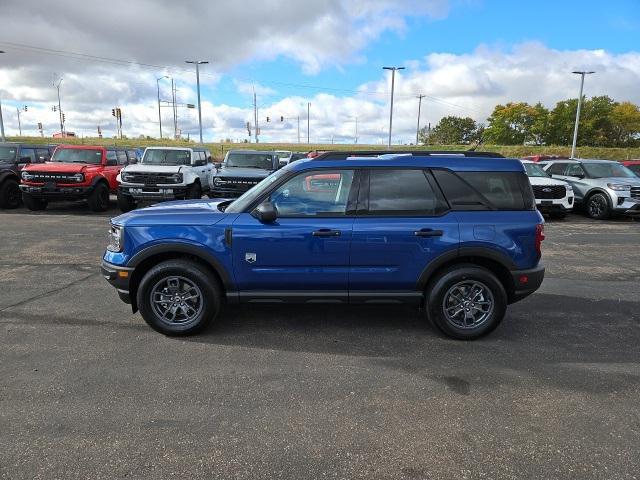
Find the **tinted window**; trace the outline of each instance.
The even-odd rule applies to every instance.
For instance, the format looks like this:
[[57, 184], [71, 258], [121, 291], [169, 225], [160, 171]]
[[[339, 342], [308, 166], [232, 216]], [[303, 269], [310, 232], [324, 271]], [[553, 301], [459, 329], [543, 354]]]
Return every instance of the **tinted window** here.
[[127, 151], [128, 161], [130, 163], [136, 163], [137, 159], [136, 153], [135, 150], [129, 150]]
[[403, 215], [432, 216], [437, 213], [439, 203], [429, 183], [425, 174], [422, 170], [398, 169], [400, 170], [374, 169], [369, 172], [369, 202], [368, 215]]
[[635, 177], [634, 173], [620, 163], [601, 162], [603, 163], [588, 163], [584, 164], [584, 168], [592, 178], [602, 178], [613, 177], [626, 178]]
[[280, 216], [340, 216], [346, 214], [348, 199], [354, 176], [354, 172], [350, 170], [324, 170], [320, 171], [306, 172], [296, 176], [279, 187], [270, 195], [269, 199], [277, 210]]
[[485, 210], [489, 209], [488, 203], [473, 187], [451, 172], [444, 170], [433, 170], [432, 172], [444, 194], [452, 209], [457, 210]]
[[632, 171], [638, 176], [640, 176], [640, 164], [632, 164], [634, 165], [629, 165], [627, 168]]
[[110, 161], [114, 161], [114, 159], [117, 163], [118, 158], [116, 152], [113, 150], [107, 150], [106, 154], [106, 158], [108, 162]]
[[26, 158], [30, 159], [28, 161], [32, 163], [36, 163], [36, 158], [35, 149], [33, 148], [28, 148], [22, 147], [20, 150], [20, 154], [19, 163], [26, 163]]
[[551, 165], [547, 171], [552, 175], [564, 175], [567, 163], [556, 163]]
[[38, 148], [40, 149], [36, 149], [36, 160], [39, 164], [40, 163], [47, 161], [50, 159], [50, 154], [48, 149], [42, 149]]
[[125, 151], [118, 151], [116, 152], [118, 163], [118, 164], [122, 165], [126, 165], [128, 162], [127, 156]]
[[515, 172], [458, 172], [458, 175], [489, 201], [491, 205], [499, 209], [508, 210], [520, 210], [525, 209], [525, 205], [521, 187], [521, 179], [526, 174]]
[[0, 162], [14, 162], [16, 158], [17, 148], [14, 146], [0, 146]]

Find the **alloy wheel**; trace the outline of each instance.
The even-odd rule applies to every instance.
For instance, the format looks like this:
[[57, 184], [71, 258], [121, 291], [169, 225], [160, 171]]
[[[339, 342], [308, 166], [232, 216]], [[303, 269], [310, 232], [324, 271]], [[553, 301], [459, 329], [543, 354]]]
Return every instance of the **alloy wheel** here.
[[455, 284], [449, 288], [444, 297], [442, 307], [445, 318], [452, 325], [458, 328], [467, 329], [477, 328], [488, 320], [492, 315], [494, 308], [494, 298], [489, 288], [482, 282], [475, 280], [465, 280]]
[[157, 316], [159, 320], [168, 325], [173, 326], [177, 324], [184, 325], [195, 322], [203, 309], [203, 296], [199, 287], [193, 282], [185, 277], [177, 276], [170, 276], [162, 279], [156, 283], [150, 292], [150, 303], [154, 312]]

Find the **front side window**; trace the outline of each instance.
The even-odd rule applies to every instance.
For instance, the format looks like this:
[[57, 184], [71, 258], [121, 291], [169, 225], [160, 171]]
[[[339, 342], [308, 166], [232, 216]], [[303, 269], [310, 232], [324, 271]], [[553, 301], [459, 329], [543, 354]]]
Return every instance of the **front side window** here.
[[117, 151], [117, 156], [118, 164], [122, 165], [126, 165], [128, 162], [127, 156], [125, 151]]
[[231, 203], [224, 211], [228, 213], [241, 213], [251, 205], [285, 175], [287, 174], [287, 169], [282, 169], [273, 173], [256, 185], [247, 191]]
[[564, 175], [567, 165], [566, 163], [556, 163], [551, 165], [547, 171], [552, 175]]
[[36, 149], [36, 160], [38, 163], [42, 163], [50, 160], [50, 153], [48, 149]]
[[68, 148], [57, 148], [51, 159], [52, 162], [75, 163], [81, 163], [98, 165], [102, 163], [102, 150], [92, 149]]
[[146, 149], [143, 157], [140, 163], [147, 165], [165, 165], [170, 166], [187, 165], [191, 165], [191, 153], [187, 150], [182, 150]]
[[21, 148], [20, 151], [20, 157], [19, 162], [22, 163], [35, 163], [36, 161], [35, 149], [33, 148]]
[[341, 216], [346, 214], [349, 195], [354, 179], [354, 170], [317, 170], [300, 174], [289, 180], [272, 192], [268, 199], [276, 209], [280, 217], [295, 216]]
[[617, 178], [632, 178], [636, 175], [626, 167], [618, 163], [603, 162], [601, 163], [587, 163], [583, 164], [584, 168], [591, 178], [608, 178], [612, 177]]
[[117, 163], [118, 158], [115, 150], [107, 150], [106, 155], [107, 162], [110, 163], [116, 162]]
[[440, 203], [429, 182], [423, 170], [401, 169], [396, 170], [384, 169], [373, 169], [369, 173], [368, 215], [377, 215], [433, 216], [439, 213]]

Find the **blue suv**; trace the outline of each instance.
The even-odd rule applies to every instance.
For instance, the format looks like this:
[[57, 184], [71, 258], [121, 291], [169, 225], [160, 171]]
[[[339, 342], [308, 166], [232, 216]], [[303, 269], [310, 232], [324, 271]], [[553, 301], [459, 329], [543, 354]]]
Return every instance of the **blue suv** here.
[[412, 304], [424, 308], [430, 321], [447, 336], [470, 340], [492, 331], [504, 318], [507, 306], [536, 291], [543, 280], [544, 269], [540, 261], [544, 225], [521, 161], [475, 152], [448, 154], [425, 153], [363, 157], [327, 156], [293, 163], [279, 170], [235, 200], [199, 200], [168, 202], [115, 217], [110, 224], [109, 244], [103, 258], [102, 274], [153, 329], [168, 335], [192, 334], [215, 320], [224, 303], [284, 303]]

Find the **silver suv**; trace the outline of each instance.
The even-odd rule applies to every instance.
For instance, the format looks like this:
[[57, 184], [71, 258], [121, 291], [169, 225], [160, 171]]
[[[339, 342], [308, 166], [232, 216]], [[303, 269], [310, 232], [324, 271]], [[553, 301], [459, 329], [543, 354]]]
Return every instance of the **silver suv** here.
[[582, 204], [589, 216], [595, 219], [607, 219], [612, 213], [631, 214], [640, 214], [640, 179], [630, 170], [617, 161], [577, 159], [575, 160], [563, 160], [540, 162], [541, 166], [554, 178], [562, 180], [568, 183], [573, 187], [576, 204]]

